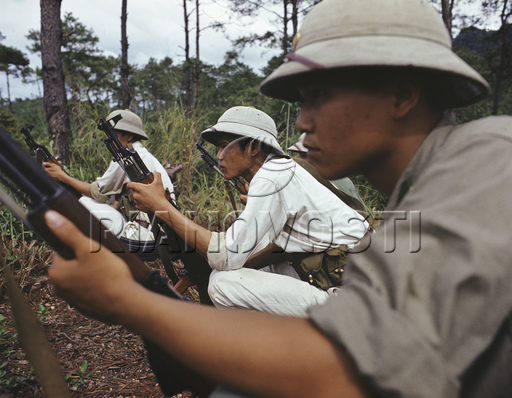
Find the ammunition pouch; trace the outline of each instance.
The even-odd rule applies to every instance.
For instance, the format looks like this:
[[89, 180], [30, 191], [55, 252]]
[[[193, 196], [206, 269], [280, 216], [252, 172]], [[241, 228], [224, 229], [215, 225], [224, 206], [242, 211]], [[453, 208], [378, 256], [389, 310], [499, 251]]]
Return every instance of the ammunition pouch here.
[[323, 290], [327, 290], [333, 287], [338, 287], [342, 285], [343, 274], [348, 254], [348, 249], [347, 245], [340, 245], [342, 246], [319, 253], [290, 253], [291, 258], [289, 262], [298, 274], [301, 279]]

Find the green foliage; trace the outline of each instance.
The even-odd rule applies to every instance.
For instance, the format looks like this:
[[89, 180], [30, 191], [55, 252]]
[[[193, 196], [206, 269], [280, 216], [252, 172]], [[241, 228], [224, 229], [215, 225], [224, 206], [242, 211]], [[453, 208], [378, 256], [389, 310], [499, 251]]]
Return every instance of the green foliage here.
[[41, 323], [45, 323], [49, 315], [47, 310], [45, 306], [42, 304], [38, 304], [38, 305], [37, 313]]
[[172, 105], [180, 96], [180, 82], [183, 76], [180, 68], [175, 67], [171, 58], [166, 57], [160, 62], [151, 57], [147, 64], [141, 68], [132, 68], [134, 73], [130, 76], [129, 83], [132, 88], [134, 99], [141, 104], [143, 112]]
[[[12, 389], [23, 385], [27, 383], [27, 379], [29, 376], [25, 375], [23, 371], [18, 367], [14, 373], [11, 369], [10, 373], [7, 370], [8, 362], [0, 363], [0, 391], [7, 392]], [[9, 331], [9, 327], [13, 321], [7, 321], [4, 316], [0, 313], [0, 352], [3, 358], [8, 359], [15, 351], [10, 348], [16, 343], [17, 337], [17, 333], [11, 332]]]
[[22, 221], [12, 215], [13, 214], [4, 207], [0, 207], [0, 234], [3, 245], [8, 251], [8, 261], [13, 260], [12, 255], [12, 249], [16, 247], [21, 242], [34, 239], [34, 235], [32, 231], [26, 228]]
[[[0, 314], [0, 347], [9, 346], [11, 346], [16, 339], [17, 338], [17, 334], [16, 333], [12, 333], [8, 330], [8, 326], [13, 322], [11, 321], [7, 321], [4, 316], [5, 315]], [[4, 356], [7, 353], [3, 352]]]
[[483, 76], [489, 82], [492, 91], [491, 96], [476, 104], [456, 111], [457, 122], [463, 122], [494, 114], [512, 114], [512, 30], [509, 24], [504, 24], [499, 31], [482, 30], [474, 27], [463, 29], [454, 41], [454, 47], [457, 54]]
[[11, 134], [15, 134], [17, 130], [16, 125], [16, 120], [13, 113], [8, 109], [6, 108], [0, 108], [0, 125]]
[[[22, 127], [35, 126], [31, 133], [36, 141], [47, 146], [48, 142], [47, 123], [44, 115], [42, 99], [38, 98], [39, 99], [32, 99], [18, 100], [12, 104], [12, 111], [15, 116], [16, 125], [15, 126], [15, 132], [19, 134], [19, 137], [23, 137], [19, 132]], [[25, 145], [24, 149], [28, 149]], [[23, 141], [17, 140], [21, 143]]]
[[95, 370], [94, 370], [87, 372], [88, 364], [87, 360], [84, 360], [81, 365], [77, 372], [72, 374], [68, 374], [65, 376], [65, 380], [75, 387], [84, 384], [85, 380], [97, 371]]
[[[3, 362], [5, 363], [0, 364], [0, 387], [2, 391], [8, 391], [16, 387], [19, 387], [27, 383], [27, 378], [18, 375], [8, 376], [6, 368], [7, 366], [7, 362]], [[21, 374], [23, 373], [20, 368], [17, 368], [17, 374]]]
[[388, 200], [387, 196], [372, 187], [370, 183], [366, 179], [364, 176], [360, 175], [351, 178], [352, 181], [364, 203], [367, 209], [368, 213], [372, 218], [376, 218], [375, 215], [379, 212], [384, 211]]
[[14, 67], [15, 69], [20, 70], [29, 65], [28, 59], [24, 53], [17, 49], [0, 44], [0, 70], [6, 72], [10, 67]]
[[[10, 47], [0, 44], [0, 71], [4, 72], [6, 76], [7, 81], [8, 95], [8, 103], [10, 108], [12, 105], [10, 96], [9, 85], [9, 76], [20, 77], [20, 73], [24, 77], [28, 76], [31, 72], [31, 69], [27, 66], [29, 65], [29, 61], [25, 54], [16, 48]], [[4, 36], [0, 34], [0, 40], [3, 40]], [[0, 104], [1, 106], [3, 101], [1, 101]]]

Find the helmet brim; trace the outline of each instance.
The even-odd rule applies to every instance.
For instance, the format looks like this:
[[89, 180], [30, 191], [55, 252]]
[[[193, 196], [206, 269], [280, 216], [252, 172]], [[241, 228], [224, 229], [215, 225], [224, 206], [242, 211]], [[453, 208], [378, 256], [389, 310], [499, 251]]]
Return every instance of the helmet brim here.
[[443, 92], [447, 97], [443, 99], [443, 103], [453, 108], [477, 102], [487, 96], [490, 91], [489, 84], [472, 68], [447, 47], [437, 42], [430, 42], [412, 37], [372, 36], [364, 37], [343, 37], [310, 44], [302, 47], [296, 53], [301, 56], [313, 60], [322, 65], [324, 69], [313, 69], [297, 61], [289, 61], [282, 64], [262, 82], [260, 89], [262, 93], [268, 96], [292, 102], [300, 100], [298, 89], [301, 80], [310, 74], [332, 69], [363, 66], [408, 67], [431, 70], [445, 73], [451, 83]]

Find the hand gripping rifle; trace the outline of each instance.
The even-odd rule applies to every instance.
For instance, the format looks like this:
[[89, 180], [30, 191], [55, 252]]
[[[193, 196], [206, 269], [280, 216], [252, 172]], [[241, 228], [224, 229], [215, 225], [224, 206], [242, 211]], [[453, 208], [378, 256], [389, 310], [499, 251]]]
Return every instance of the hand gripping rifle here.
[[[50, 177], [12, 138], [0, 125], [0, 183], [9, 190], [10, 194], [0, 188], [0, 200], [16, 215], [21, 219], [66, 259], [74, 258], [74, 252], [55, 237], [44, 221], [44, 213], [50, 209], [57, 211], [72, 221], [85, 235], [102, 244], [126, 262], [135, 280], [151, 291], [176, 299], [184, 300], [166, 281], [157, 270], [152, 270], [143, 263], [96, 218], [67, 190]], [[197, 391], [209, 391], [213, 384], [165, 353], [150, 341], [144, 339], [150, 364], [164, 394], [172, 396], [186, 389]]]
[[[61, 164], [59, 162], [48, 150], [45, 146], [36, 142], [31, 134], [31, 132], [34, 127], [33, 125], [28, 127], [23, 127], [20, 131], [25, 137], [25, 141], [29, 148], [32, 150], [39, 162], [42, 160], [44, 162], [49, 162], [54, 164], [58, 166], [67, 174], [68, 174]], [[66, 184], [62, 183], [77, 199], [82, 196], [78, 191]]]

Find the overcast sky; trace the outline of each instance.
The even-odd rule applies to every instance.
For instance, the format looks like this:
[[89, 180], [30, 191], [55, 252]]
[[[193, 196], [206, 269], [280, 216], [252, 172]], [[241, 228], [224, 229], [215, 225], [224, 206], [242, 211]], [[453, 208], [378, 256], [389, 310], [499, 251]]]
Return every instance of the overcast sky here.
[[[127, 32], [129, 45], [128, 56], [130, 64], [145, 65], [150, 57], [160, 60], [167, 56], [179, 63], [183, 61], [184, 51], [183, 9], [181, 0], [128, 0]], [[62, 0], [61, 19], [66, 12], [71, 12], [86, 28], [92, 29], [99, 40], [98, 47], [104, 51], [106, 55], [121, 55], [120, 37], [121, 0]], [[0, 0], [0, 31], [5, 38], [1, 43], [24, 52], [29, 59], [31, 68], [41, 67], [40, 57], [29, 52], [27, 48], [31, 43], [25, 38], [31, 28], [40, 31], [40, 0]], [[223, 64], [225, 53], [231, 49], [231, 45], [225, 34], [208, 29], [202, 32], [200, 46], [200, 57], [204, 62], [216, 65]], [[208, 0], [202, 0], [200, 19], [201, 27], [205, 27], [212, 21], [227, 22], [227, 11]], [[247, 48], [242, 54], [242, 61], [258, 72], [276, 52], [258, 48]], [[234, 38], [250, 30], [266, 31], [270, 28], [269, 23], [272, 17], [268, 14], [261, 17], [255, 25], [249, 26], [250, 20], [239, 20], [237, 24], [233, 24], [228, 27], [228, 34]], [[11, 99], [20, 98], [31, 98], [39, 95], [37, 85], [23, 85], [20, 79], [10, 77]], [[2, 97], [7, 99], [7, 87], [5, 73], [0, 73], [0, 88]], [[195, 56], [195, 47], [191, 47], [191, 56]], [[195, 17], [193, 23], [195, 27]]]
[[[184, 41], [182, 0], [128, 0], [128, 9], [127, 30], [129, 46], [128, 56], [130, 64], [145, 65], [150, 57], [160, 60], [167, 56], [179, 63], [183, 61], [184, 55], [183, 47]], [[120, 56], [120, 28], [121, 0], [62, 0], [61, 19], [66, 12], [71, 12], [86, 28], [91, 29], [99, 39], [98, 47], [104, 51], [106, 55]], [[41, 61], [38, 55], [32, 54], [26, 48], [31, 44], [25, 37], [31, 29], [40, 30], [40, 0], [0, 0], [0, 32], [6, 37], [1, 44], [19, 49], [28, 56], [32, 68], [41, 67]], [[223, 64], [225, 53], [233, 48], [224, 33], [207, 29], [202, 32], [200, 46], [200, 57], [204, 62], [216, 65]], [[228, 25], [228, 35], [233, 39], [245, 33], [257, 31], [261, 33], [272, 29], [271, 23], [274, 18], [269, 12], [256, 18], [239, 19], [236, 24]], [[201, 0], [200, 19], [202, 29], [215, 21], [227, 22], [228, 11], [215, 5], [212, 0]], [[261, 48], [247, 48], [242, 54], [242, 61], [258, 72], [277, 51], [271, 51]], [[11, 99], [36, 97], [42, 94], [42, 83], [39, 88], [35, 85], [22, 85], [21, 79], [10, 78]], [[469, 0], [461, 0], [466, 15], [476, 12], [481, 1]], [[0, 92], [3, 99], [7, 98], [7, 88], [5, 74], [0, 72]], [[227, 2], [231, 0], [216, 0], [217, 3]], [[191, 57], [196, 53], [192, 44]], [[486, 26], [494, 30], [494, 26]]]

